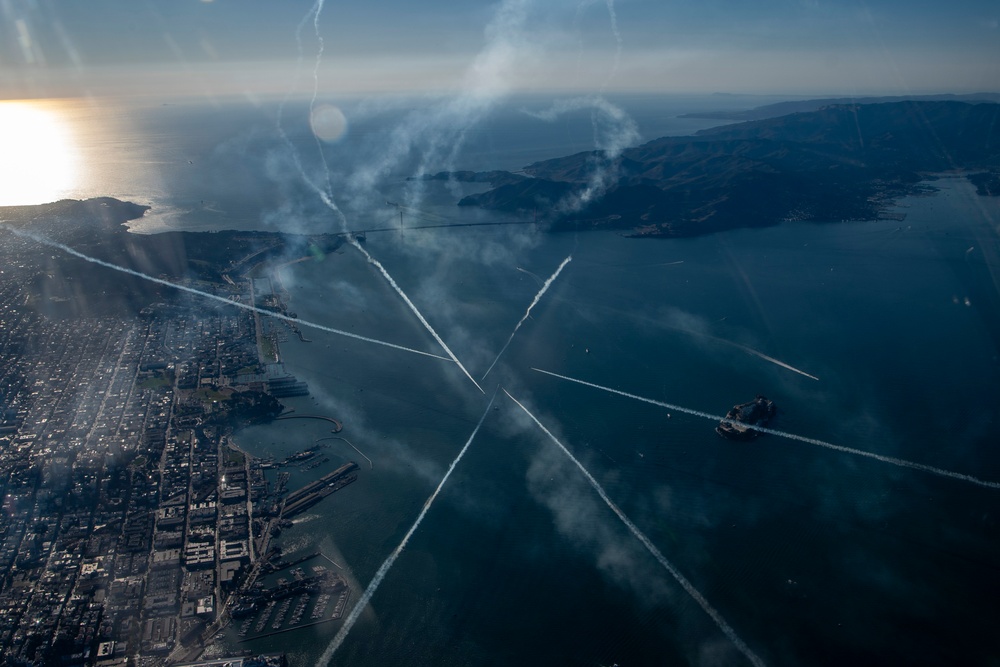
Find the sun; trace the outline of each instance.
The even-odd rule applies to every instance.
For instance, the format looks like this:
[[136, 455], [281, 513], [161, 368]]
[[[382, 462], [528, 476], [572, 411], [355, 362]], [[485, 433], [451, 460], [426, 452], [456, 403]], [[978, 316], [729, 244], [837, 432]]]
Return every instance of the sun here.
[[70, 128], [56, 110], [43, 103], [17, 101], [19, 102], [0, 102], [0, 206], [41, 204], [67, 197], [78, 182], [78, 154]]

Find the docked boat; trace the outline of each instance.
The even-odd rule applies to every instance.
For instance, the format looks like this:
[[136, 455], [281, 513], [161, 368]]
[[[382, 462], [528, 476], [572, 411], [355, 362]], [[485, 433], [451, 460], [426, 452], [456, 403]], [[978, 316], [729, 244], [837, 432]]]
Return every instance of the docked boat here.
[[715, 429], [720, 436], [735, 440], [749, 440], [755, 438], [761, 434], [760, 428], [766, 428], [777, 411], [774, 402], [759, 394], [753, 401], [736, 405], [728, 411], [725, 417]]

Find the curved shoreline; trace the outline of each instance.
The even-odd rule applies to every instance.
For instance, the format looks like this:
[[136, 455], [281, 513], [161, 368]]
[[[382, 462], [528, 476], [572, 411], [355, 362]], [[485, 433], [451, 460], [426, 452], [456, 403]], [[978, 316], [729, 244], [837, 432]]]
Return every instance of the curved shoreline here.
[[336, 426], [333, 430], [334, 433], [339, 433], [343, 428], [342, 423], [334, 418], [318, 415], [295, 415], [289, 414], [275, 418], [275, 421], [291, 419], [315, 419], [324, 420], [332, 423]]
[[318, 443], [325, 440], [330, 440], [335, 439], [344, 441], [346, 443], [356, 451], [357, 453], [368, 461], [370, 465], [370, 470], [373, 470], [373, 464], [372, 460], [359, 449], [355, 445], [345, 438], [337, 436], [326, 436], [328, 437], [319, 438], [314, 442]]

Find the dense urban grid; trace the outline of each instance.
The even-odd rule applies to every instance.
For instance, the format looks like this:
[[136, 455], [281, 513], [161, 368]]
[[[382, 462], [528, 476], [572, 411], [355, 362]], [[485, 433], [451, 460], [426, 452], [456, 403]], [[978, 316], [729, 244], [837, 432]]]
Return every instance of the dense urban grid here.
[[[295, 592], [304, 608], [307, 595], [342, 590], [341, 607], [346, 601], [346, 583], [329, 572], [295, 579], [306, 584], [269, 592], [254, 582], [258, 575], [284, 565], [270, 540], [284, 520], [280, 489], [271, 489], [263, 471], [275, 463], [248, 457], [229, 442], [234, 426], [275, 418], [283, 408], [276, 398], [289, 389], [289, 379], [270, 381], [262, 372], [276, 354], [277, 333], [256, 313], [215, 303], [150, 303], [140, 311], [85, 317], [53, 315], [45, 302], [60, 300], [39, 290], [38, 246], [10, 239], [4, 270], [0, 272], [0, 488], [3, 511], [0, 533], [0, 638], [7, 665], [154, 665], [193, 659], [239, 607], [246, 615]], [[276, 300], [267, 280], [244, 280], [197, 286], [238, 301], [259, 298]], [[334, 480], [341, 485], [353, 480], [346, 470]]]

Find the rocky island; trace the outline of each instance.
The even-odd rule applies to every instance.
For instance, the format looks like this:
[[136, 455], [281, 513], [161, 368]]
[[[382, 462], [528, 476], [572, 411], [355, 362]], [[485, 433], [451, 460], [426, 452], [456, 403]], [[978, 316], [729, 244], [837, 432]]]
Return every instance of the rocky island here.
[[725, 417], [716, 428], [716, 432], [723, 437], [735, 440], [751, 440], [762, 434], [759, 428], [766, 428], [777, 411], [774, 402], [759, 394], [753, 401], [736, 405], [728, 411]]
[[[997, 194], [995, 173], [1000, 166], [1000, 133], [993, 131], [1000, 120], [1000, 104], [953, 101], [903, 101], [874, 104], [835, 104], [817, 110], [706, 129], [693, 136], [659, 138], [616, 155], [595, 151], [530, 164], [522, 172], [460, 172], [437, 174], [428, 178], [491, 183], [490, 190], [463, 198], [458, 205], [536, 216], [548, 222], [552, 230], [615, 229], [639, 237], [687, 237], [740, 227], [761, 227], [794, 220], [811, 221], [873, 220], [892, 216], [886, 211], [895, 199], [921, 190], [921, 183], [937, 173], [960, 170], [973, 172], [980, 194]], [[594, 182], [597, 173], [603, 186], [590, 198], [580, 197]]]

